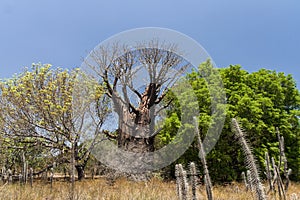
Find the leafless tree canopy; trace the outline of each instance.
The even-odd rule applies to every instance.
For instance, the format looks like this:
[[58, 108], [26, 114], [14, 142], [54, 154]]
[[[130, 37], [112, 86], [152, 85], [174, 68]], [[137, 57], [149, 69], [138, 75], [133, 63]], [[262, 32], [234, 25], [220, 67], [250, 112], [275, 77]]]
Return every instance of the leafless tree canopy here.
[[[126, 146], [121, 138], [131, 136], [151, 139], [156, 134], [154, 130], [154, 120], [158, 110], [156, 107], [163, 99], [170, 88], [191, 65], [181, 56], [177, 54], [178, 51], [176, 45], [168, 45], [154, 40], [148, 43], [138, 44], [134, 48], [124, 45], [116, 44], [109, 46], [101, 46], [90, 54], [90, 59], [86, 60], [86, 63], [93, 72], [104, 84], [106, 88], [106, 93], [113, 101], [115, 110], [119, 116], [119, 129], [124, 134], [119, 134], [119, 146]], [[137, 103], [133, 102], [133, 96], [137, 99]], [[144, 87], [138, 87], [139, 84]]]
[[[175, 53], [178, 48], [174, 45], [167, 45], [152, 41], [149, 45], [141, 44], [133, 49], [127, 46], [116, 44], [112, 45], [112, 47], [104, 47], [102, 46], [92, 52], [91, 57], [92, 62], [87, 61], [88, 66], [103, 80], [107, 87], [107, 94], [111, 97], [118, 94], [121, 95], [119, 91], [117, 91], [117, 87], [120, 86], [124, 100], [128, 100], [128, 89], [135, 93], [142, 102], [142, 93], [135, 88], [133, 83], [137, 77], [136, 76], [141, 70], [146, 69], [148, 74], [144, 74], [147, 79], [148, 84], [156, 84], [156, 90], [150, 92], [154, 92], [151, 100], [152, 104], [157, 103], [161, 100], [166, 91], [190, 65], [179, 55]], [[154, 99], [155, 95], [162, 94]], [[162, 90], [162, 86], [164, 86], [163, 92]]]

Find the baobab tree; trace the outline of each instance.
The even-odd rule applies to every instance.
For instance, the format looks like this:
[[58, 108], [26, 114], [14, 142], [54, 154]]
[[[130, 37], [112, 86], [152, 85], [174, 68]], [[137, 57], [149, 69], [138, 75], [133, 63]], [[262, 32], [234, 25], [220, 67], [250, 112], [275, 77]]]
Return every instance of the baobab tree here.
[[112, 100], [114, 110], [118, 116], [118, 126], [116, 134], [107, 134], [108, 137], [117, 139], [118, 147], [126, 151], [137, 153], [154, 152], [154, 139], [161, 129], [157, 128], [155, 124], [156, 118], [159, 114], [159, 112], [168, 106], [170, 102], [163, 101], [167, 93], [174, 84], [191, 66], [178, 52], [177, 46], [173, 44], [166, 44], [157, 40], [152, 40], [151, 42], [139, 44], [134, 47], [130, 47], [125, 45], [116, 44], [104, 46], [100, 46], [91, 52], [85, 63], [89, 70], [101, 80], [105, 88], [106, 95]]

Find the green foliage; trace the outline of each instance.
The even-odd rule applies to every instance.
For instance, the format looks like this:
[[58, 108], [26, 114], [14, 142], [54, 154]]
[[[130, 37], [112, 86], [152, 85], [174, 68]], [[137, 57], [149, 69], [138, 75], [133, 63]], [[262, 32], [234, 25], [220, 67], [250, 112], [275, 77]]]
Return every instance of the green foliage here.
[[[230, 126], [231, 118], [237, 118], [247, 132], [247, 138], [250, 142], [261, 169], [264, 169], [264, 155], [267, 150], [277, 161], [279, 156], [278, 145], [278, 141], [275, 129], [277, 126], [285, 139], [286, 156], [288, 160], [289, 166], [293, 171], [291, 179], [296, 180], [300, 180], [300, 128], [299, 123], [300, 109], [300, 95], [294, 80], [291, 75], [285, 75], [284, 73], [263, 69], [253, 73], [249, 73], [237, 65], [232, 65], [226, 68], [218, 69], [223, 81], [224, 90], [226, 91], [226, 117], [224, 126], [220, 137], [214, 149], [208, 154], [207, 159], [211, 177], [216, 181], [230, 181], [240, 179], [240, 174], [245, 168], [243, 164], [243, 155], [231, 131]], [[213, 70], [212, 66], [209, 61], [200, 65], [198, 71], [191, 72], [187, 77], [196, 94], [199, 106], [199, 129], [203, 138], [206, 136], [210, 125], [218, 120], [213, 118], [214, 114], [212, 110], [211, 99], [212, 93], [217, 94], [213, 89], [212, 85], [216, 85], [215, 78], [206, 79], [207, 75]], [[161, 141], [168, 141], [174, 129], [177, 129], [178, 124], [177, 119], [172, 112], [177, 112], [171, 107], [166, 123], [165, 130], [160, 135]], [[189, 154], [197, 153], [192, 146], [178, 161], [185, 163], [195, 160], [195, 156]], [[223, 106], [221, 103], [216, 106]]]
[[[194, 92], [197, 101], [193, 101], [184, 85], [176, 91], [170, 90], [163, 100], [166, 105], [173, 99], [165, 114], [167, 117], [162, 124], [163, 128], [156, 138], [156, 149], [161, 148], [166, 145], [185, 142], [184, 132], [193, 130], [191, 113], [194, 107], [199, 111], [198, 122], [202, 139], [209, 138], [208, 143], [218, 140], [216, 145], [207, 156], [207, 163], [210, 170], [210, 175], [213, 180], [222, 182], [240, 179], [241, 172], [245, 170], [242, 152], [235, 139], [230, 127], [231, 118], [237, 118], [247, 133], [247, 138], [251, 145], [261, 169], [264, 169], [264, 156], [267, 151], [277, 162], [279, 154], [278, 141], [275, 129], [279, 128], [281, 134], [285, 139], [285, 150], [289, 167], [293, 170], [291, 180], [300, 180], [300, 95], [292, 76], [279, 72], [263, 69], [253, 73], [249, 73], [236, 64], [222, 69], [214, 69], [209, 60], [199, 66], [199, 70], [191, 72], [186, 78]], [[40, 168], [47, 162], [53, 162], [56, 156], [70, 153], [71, 142], [76, 145], [76, 164], [84, 164], [89, 154], [87, 150], [88, 145], [81, 141], [87, 141], [92, 145], [94, 136], [98, 135], [102, 124], [110, 109], [102, 95], [103, 91], [102, 86], [90, 80], [78, 70], [70, 70], [54, 69], [49, 65], [38, 64], [18, 76], [0, 82], [0, 156], [1, 164], [11, 168], [14, 163], [20, 163], [20, 152], [26, 148], [26, 157], [30, 165], [34, 165]], [[191, 146], [176, 162], [182, 163], [186, 168], [189, 162], [194, 161], [199, 165], [198, 152], [195, 142]], [[94, 121], [98, 130], [92, 133], [85, 134], [86, 127], [79, 125], [82, 120]], [[210, 137], [211, 132], [221, 128], [218, 124], [222, 122], [224, 115], [224, 108], [226, 112], [225, 123], [219, 138]], [[226, 108], [223, 101], [224, 93], [219, 91], [223, 86], [226, 93]], [[168, 172], [174, 169], [174, 164], [166, 168]], [[222, 76], [223, 84], [218, 81], [220, 76]], [[185, 116], [185, 122], [181, 122]], [[94, 113], [89, 113], [92, 109]]]
[[[299, 140], [299, 107], [300, 103], [299, 98], [299, 92], [291, 75], [286, 75], [269, 70], [263, 69], [250, 74], [243, 70], [238, 66], [230, 66], [229, 68], [219, 69], [224, 81], [224, 87], [226, 88], [228, 109], [227, 116], [229, 118], [238, 117], [244, 128], [248, 134], [248, 139], [253, 147], [256, 156], [262, 169], [264, 165], [264, 152], [269, 151], [274, 158], [278, 160], [278, 140], [276, 135], [275, 128], [278, 127], [287, 142], [286, 149], [289, 165], [294, 171], [292, 178], [299, 181], [299, 159], [300, 149], [297, 143]], [[229, 129], [224, 129], [223, 132], [229, 132]]]

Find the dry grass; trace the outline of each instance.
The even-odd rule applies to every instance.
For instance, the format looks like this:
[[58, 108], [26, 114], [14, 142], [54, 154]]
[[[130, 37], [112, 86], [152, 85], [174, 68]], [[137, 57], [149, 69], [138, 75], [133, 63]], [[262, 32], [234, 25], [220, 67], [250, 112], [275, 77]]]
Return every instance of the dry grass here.
[[[131, 200], [135, 199], [148, 200], [169, 200], [167, 199], [173, 200], [177, 199], [176, 195], [175, 182], [164, 182], [157, 179], [154, 179], [146, 183], [138, 183], [127, 181], [123, 179], [118, 180], [114, 186], [107, 185], [105, 180], [100, 179], [98, 180], [88, 180], [76, 183], [76, 190], [75, 199], [82, 200]], [[52, 191], [49, 184], [41, 183], [35, 183], [33, 188], [27, 185], [22, 187], [18, 184], [0, 186], [0, 199], [11, 200], [59, 200], [70, 199], [69, 192], [70, 191], [69, 184], [65, 182], [55, 182]], [[215, 186], [213, 189], [215, 199], [220, 200], [249, 200], [253, 199], [250, 192], [245, 192], [244, 186], [240, 184], [232, 184], [227, 186]], [[300, 184], [292, 183], [288, 193], [289, 197], [292, 193], [296, 193], [300, 198]], [[205, 187], [200, 185], [198, 188], [198, 199], [205, 199]], [[271, 197], [270, 199], [275, 199]]]
[[[246, 192], [245, 189], [244, 185], [242, 184], [233, 183], [233, 184], [226, 186], [215, 186], [214, 189], [214, 195], [217, 200], [250, 200], [255, 199], [253, 194], [250, 192]], [[294, 193], [298, 195], [299, 199], [300, 197], [300, 184], [294, 183], [292, 183], [287, 194], [288, 198], [286, 199], [290, 199], [289, 197]], [[269, 194], [267, 199], [272, 200], [278, 199], [278, 195], [276, 199], [273, 194]]]

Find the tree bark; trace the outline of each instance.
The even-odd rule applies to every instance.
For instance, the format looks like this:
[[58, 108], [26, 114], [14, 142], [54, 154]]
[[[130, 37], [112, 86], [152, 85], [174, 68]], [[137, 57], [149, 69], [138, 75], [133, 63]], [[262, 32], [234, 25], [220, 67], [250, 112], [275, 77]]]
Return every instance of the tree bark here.
[[154, 137], [145, 138], [132, 136], [125, 132], [119, 129], [118, 132], [119, 135], [118, 140], [118, 144], [119, 148], [121, 148], [127, 151], [130, 151], [136, 153], [153, 152], [154, 150]]
[[130, 110], [130, 107], [119, 102], [119, 118], [118, 141], [118, 147], [123, 149], [129, 151], [137, 153], [152, 152], [154, 151], [154, 141], [155, 137], [154, 132], [154, 120], [155, 105], [154, 101], [155, 101], [157, 97], [154, 91], [156, 86], [150, 84], [146, 89], [142, 96], [141, 100], [137, 109], [133, 111]]
[[80, 181], [84, 179], [85, 177], [85, 175], [84, 166], [80, 165], [76, 165], [75, 167], [77, 171], [78, 179], [78, 181]]

